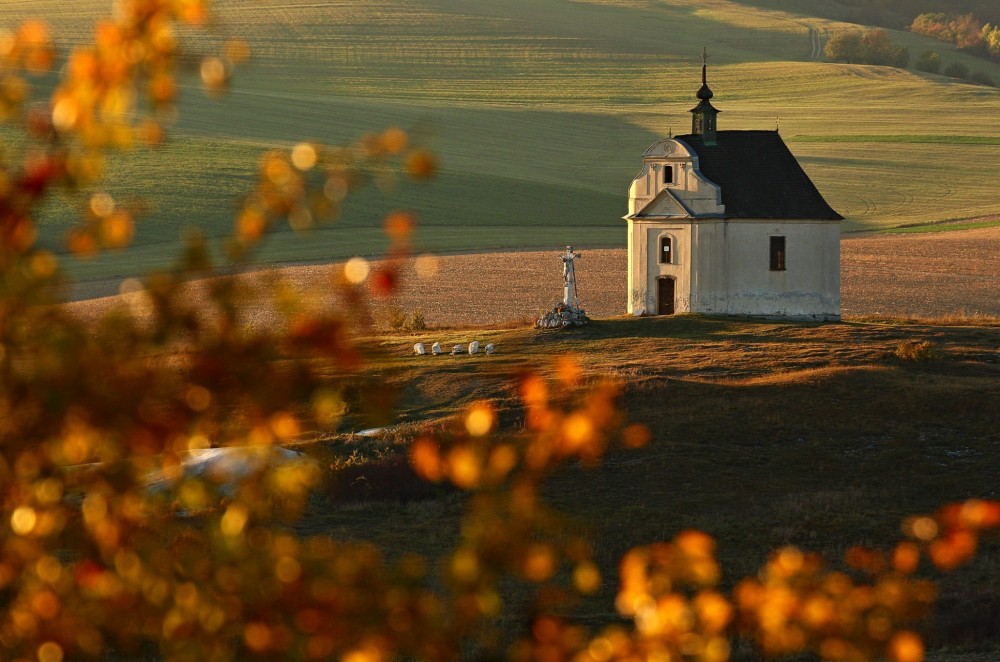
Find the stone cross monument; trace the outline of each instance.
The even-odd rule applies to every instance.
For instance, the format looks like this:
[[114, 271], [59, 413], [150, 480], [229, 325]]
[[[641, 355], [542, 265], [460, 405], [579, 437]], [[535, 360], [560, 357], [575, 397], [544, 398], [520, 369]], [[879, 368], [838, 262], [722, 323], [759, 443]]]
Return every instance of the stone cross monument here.
[[588, 323], [589, 319], [580, 305], [575, 272], [575, 260], [582, 257], [582, 254], [575, 252], [572, 246], [567, 246], [565, 253], [560, 256], [563, 266], [563, 299], [550, 311], [543, 313], [535, 322], [536, 328], [563, 328], [571, 326], [580, 326]]
[[582, 254], [573, 252], [573, 246], [567, 246], [566, 253], [561, 256], [563, 264], [564, 289], [563, 304], [568, 307], [579, 308], [579, 299], [576, 284], [574, 260], [578, 258], [582, 258]]

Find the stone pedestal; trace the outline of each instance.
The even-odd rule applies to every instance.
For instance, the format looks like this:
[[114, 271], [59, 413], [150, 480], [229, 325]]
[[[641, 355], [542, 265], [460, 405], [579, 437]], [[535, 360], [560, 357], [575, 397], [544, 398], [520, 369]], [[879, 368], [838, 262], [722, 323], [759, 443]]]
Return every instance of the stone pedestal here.
[[542, 329], [550, 329], [565, 328], [573, 326], [581, 326], [586, 324], [590, 321], [583, 309], [565, 305], [564, 303], [560, 303], [555, 306], [553, 310], [544, 313], [535, 321], [535, 327]]

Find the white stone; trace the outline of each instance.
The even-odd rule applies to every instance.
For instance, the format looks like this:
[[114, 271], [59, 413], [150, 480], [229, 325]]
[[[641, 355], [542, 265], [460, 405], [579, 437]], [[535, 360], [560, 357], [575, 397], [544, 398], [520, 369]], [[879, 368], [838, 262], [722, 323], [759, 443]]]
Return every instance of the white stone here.
[[488, 355], [492, 355], [495, 351], [495, 347], [493, 343], [490, 343], [485, 346], [485, 353]]
[[464, 351], [464, 346], [461, 344], [456, 344], [453, 348], [451, 354], [456, 355], [463, 354], [465, 350]]
[[477, 341], [471, 341], [468, 347], [468, 353], [471, 355], [477, 354], [479, 351], [480, 343]]
[[[265, 446], [236, 446], [193, 450], [187, 452], [180, 457], [180, 476], [185, 477], [207, 478], [220, 485], [220, 492], [227, 495], [233, 494], [241, 481], [259, 472], [293, 464], [302, 466], [315, 468], [316, 462], [303, 453], [279, 447]], [[170, 490], [179, 483], [176, 472], [152, 471], [144, 477], [146, 488], [152, 492], [162, 492]]]
[[439, 342], [435, 342], [431, 347], [431, 351], [433, 355], [437, 356], [442, 354], [443, 352], [442, 346]]
[[417, 342], [413, 347], [415, 355], [426, 355], [426, 350], [424, 344]]

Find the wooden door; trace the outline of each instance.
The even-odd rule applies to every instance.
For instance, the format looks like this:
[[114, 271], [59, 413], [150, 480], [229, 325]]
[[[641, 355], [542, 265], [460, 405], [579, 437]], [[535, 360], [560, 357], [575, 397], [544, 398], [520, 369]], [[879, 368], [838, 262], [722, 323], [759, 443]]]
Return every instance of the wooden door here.
[[673, 315], [675, 311], [674, 297], [675, 299], [675, 279], [666, 277], [658, 279], [658, 315]]

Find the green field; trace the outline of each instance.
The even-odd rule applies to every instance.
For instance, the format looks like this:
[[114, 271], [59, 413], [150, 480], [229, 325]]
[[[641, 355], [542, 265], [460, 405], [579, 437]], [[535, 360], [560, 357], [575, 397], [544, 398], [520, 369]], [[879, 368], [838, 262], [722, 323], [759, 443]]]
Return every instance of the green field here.
[[[380, 218], [386, 210], [409, 206], [420, 215], [420, 248], [441, 251], [560, 245], [623, 245], [626, 189], [646, 147], [661, 136], [688, 132], [702, 46], [710, 50], [710, 77], [722, 129], [770, 129], [776, 125], [833, 207], [846, 216], [846, 232], [982, 216], [997, 212], [993, 178], [1000, 165], [1000, 90], [958, 83], [946, 78], [881, 67], [826, 64], [816, 59], [815, 41], [847, 24], [722, 0], [403, 0], [390, 6], [371, 0], [318, 0], [308, 3], [219, 0], [217, 24], [207, 34], [186, 34], [183, 44], [193, 52], [210, 51], [232, 35], [249, 40], [255, 60], [238, 73], [232, 92], [220, 101], [205, 99], [189, 75], [172, 141], [157, 152], [128, 154], [110, 164], [108, 188], [119, 198], [142, 200], [149, 209], [136, 237], [137, 250], [72, 267], [79, 279], [132, 275], [170, 261], [183, 228], [195, 225], [214, 238], [227, 233], [238, 196], [249, 186], [258, 154], [267, 147], [290, 145], [302, 139], [343, 142], [390, 125], [415, 127], [440, 157], [442, 173], [430, 186], [403, 186], [390, 195], [368, 192], [350, 201], [341, 220], [306, 239], [276, 236], [259, 256], [264, 261], [320, 260], [381, 251]], [[86, 40], [88, 20], [106, 10], [108, 0], [39, 0], [0, 5], [0, 26], [29, 15], [43, 15], [65, 47]], [[949, 45], [906, 33], [892, 33], [915, 56], [928, 47], [940, 51], [945, 64], [959, 60], [1000, 80], [1000, 66], [951, 52]], [[46, 217], [42, 240], [57, 247], [75, 201], [54, 204]]]

